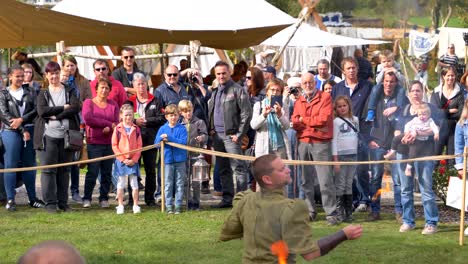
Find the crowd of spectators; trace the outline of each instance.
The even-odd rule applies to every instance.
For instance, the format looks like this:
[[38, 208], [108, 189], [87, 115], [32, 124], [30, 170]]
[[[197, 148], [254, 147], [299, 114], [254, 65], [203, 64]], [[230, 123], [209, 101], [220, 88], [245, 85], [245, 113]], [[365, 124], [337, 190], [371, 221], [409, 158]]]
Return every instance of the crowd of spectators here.
[[[427, 79], [418, 74], [409, 86], [392, 51], [382, 51], [376, 73], [358, 50], [354, 57], [342, 58], [340, 78], [330, 73], [330, 62], [322, 58], [317, 65], [318, 74], [307, 72], [292, 77], [286, 82], [277, 77], [273, 66], [237, 64], [232, 72], [230, 64], [220, 61], [213, 66], [214, 82], [205, 84], [199, 71], [188, 67], [180, 70], [173, 64], [165, 68], [164, 81], [150, 93], [145, 75], [135, 64], [135, 49], [124, 47], [121, 54], [122, 66], [111, 73], [108, 61], [99, 59], [93, 63], [95, 79], [90, 82], [80, 74], [74, 56], [65, 56], [61, 66], [51, 61], [45, 67], [44, 82], [41, 88], [33, 76], [40, 71], [26, 62], [11, 67], [8, 74], [9, 85], [0, 92], [3, 151], [2, 159], [5, 168], [34, 166], [37, 152], [41, 165], [49, 165], [77, 160], [76, 151], [68, 151], [63, 147], [69, 130], [79, 130], [82, 123], [86, 134], [88, 158], [95, 158], [113, 154], [112, 141], [121, 136], [124, 125], [117, 126], [124, 118], [122, 105], [130, 105], [134, 115], [132, 119], [143, 146], [166, 141], [186, 144], [241, 155], [247, 150], [255, 156], [274, 154], [284, 159], [298, 159], [308, 161], [378, 161], [386, 159], [404, 159], [408, 157], [453, 154], [457, 148], [455, 128], [466, 124], [465, 86], [457, 82], [456, 70], [451, 63], [455, 61], [451, 45], [447, 54], [440, 59], [440, 83], [431, 95], [426, 95]], [[368, 221], [380, 221], [380, 195], [385, 167], [381, 164], [351, 166], [337, 165], [291, 166], [292, 181], [284, 190], [286, 197], [306, 199], [310, 221], [317, 221], [317, 202], [322, 204], [329, 226], [352, 221], [352, 211], [369, 211]], [[0, 196], [9, 211], [15, 211], [15, 188], [19, 179], [25, 183], [31, 207], [45, 208], [51, 214], [58, 210], [69, 211], [68, 196], [71, 175], [71, 198], [86, 208], [91, 207], [92, 193], [98, 179], [100, 183], [99, 205], [109, 208], [109, 195], [112, 185], [122, 191], [122, 184], [115, 170], [113, 159], [88, 164], [83, 197], [79, 193], [79, 173], [77, 165], [41, 170], [42, 200], [35, 192], [35, 171], [2, 174]], [[189, 184], [188, 177], [193, 156], [170, 147], [166, 156], [167, 173], [160, 176], [158, 148], [141, 153], [145, 175], [144, 196], [145, 205], [154, 206], [160, 201], [161, 188], [165, 188], [167, 212], [180, 213], [183, 198], [189, 200], [191, 209], [200, 210], [199, 188], [207, 188], [206, 183], [193, 185], [190, 196], [180, 193]], [[411, 164], [392, 164], [392, 173], [396, 219], [400, 224], [401, 233], [415, 228], [413, 198], [415, 177], [421, 191], [426, 222], [422, 234], [437, 233], [438, 213], [432, 186], [433, 161], [418, 161]], [[221, 203], [211, 206], [217, 208], [232, 208], [235, 193], [247, 190], [262, 191], [248, 170], [249, 164], [239, 159], [216, 157], [213, 179], [215, 191], [222, 196]], [[129, 203], [137, 202], [135, 188], [134, 178], [129, 187]], [[122, 166], [134, 166], [132, 162], [119, 159]], [[69, 74], [61, 81], [59, 77], [62, 70]], [[427, 65], [417, 65], [418, 70], [427, 70]], [[161, 177], [165, 177], [167, 186], [161, 186]], [[142, 177], [137, 173], [135, 178], [140, 182]]]

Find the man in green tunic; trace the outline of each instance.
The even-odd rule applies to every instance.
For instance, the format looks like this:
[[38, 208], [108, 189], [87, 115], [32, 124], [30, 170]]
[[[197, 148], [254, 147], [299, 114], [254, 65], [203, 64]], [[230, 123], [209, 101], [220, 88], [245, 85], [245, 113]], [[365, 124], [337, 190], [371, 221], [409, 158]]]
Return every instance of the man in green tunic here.
[[257, 158], [253, 163], [253, 174], [258, 184], [262, 187], [260, 192], [255, 193], [250, 191], [238, 193], [234, 199], [234, 206], [222, 229], [220, 237], [221, 241], [243, 238], [244, 244], [243, 263], [278, 263], [277, 257], [271, 253], [270, 248], [273, 243], [281, 240], [285, 242], [289, 250], [288, 263], [295, 263], [297, 254], [301, 255], [304, 259], [309, 260], [325, 255], [343, 241], [357, 239], [362, 235], [362, 227], [358, 225], [350, 225], [336, 233], [316, 241], [312, 239], [307, 206], [303, 200], [295, 200], [284, 198], [284, 187], [291, 183], [290, 170], [277, 155], [269, 154]]

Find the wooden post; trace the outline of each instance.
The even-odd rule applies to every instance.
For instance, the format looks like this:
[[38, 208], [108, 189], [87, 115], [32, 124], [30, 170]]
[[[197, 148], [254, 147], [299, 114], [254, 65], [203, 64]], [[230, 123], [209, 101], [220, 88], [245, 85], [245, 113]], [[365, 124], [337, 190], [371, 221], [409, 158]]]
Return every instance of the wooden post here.
[[160, 144], [160, 157], [161, 163], [160, 161], [161, 166], [160, 171], [161, 169], [160, 177], [161, 175], [161, 187], [160, 185], [161, 193], [161, 212], [165, 212], [165, 193], [164, 189], [165, 183], [164, 178], [165, 180], [165, 173], [164, 166], [165, 168], [164, 155], [164, 141], [161, 141]]
[[65, 51], [65, 45], [64, 41], [61, 41], [56, 43], [57, 59], [57, 63], [60, 65], [62, 65], [62, 55]]
[[197, 40], [193, 40], [189, 42], [190, 60], [190, 67], [194, 69], [200, 69], [199, 62], [199, 58], [201, 46], [201, 42]]
[[304, 7], [299, 15], [298, 19], [294, 26], [295, 26], [293, 31], [286, 42], [275, 55], [271, 63], [274, 68], [277, 64], [281, 56], [289, 43], [294, 36], [296, 32], [299, 28], [303, 22], [304, 22], [308, 19], [309, 7], [305, 6], [307, 7]]
[[465, 210], [466, 204], [465, 206], [466, 188], [466, 183], [467, 163], [467, 159], [468, 147], [466, 146], [464, 147], [463, 160], [463, 167], [462, 186], [462, 190], [460, 220], [460, 229], [459, 240], [459, 244], [461, 247], [464, 243], [464, 226]]

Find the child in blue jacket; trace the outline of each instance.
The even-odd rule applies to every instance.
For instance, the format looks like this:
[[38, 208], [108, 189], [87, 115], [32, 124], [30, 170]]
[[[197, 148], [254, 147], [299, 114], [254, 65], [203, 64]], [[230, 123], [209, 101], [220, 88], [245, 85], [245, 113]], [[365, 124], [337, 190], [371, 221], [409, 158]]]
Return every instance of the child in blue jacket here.
[[[164, 174], [165, 180], [165, 204], [168, 215], [174, 213], [173, 206], [173, 199], [174, 195], [173, 191], [175, 188], [175, 199], [174, 203], [175, 207], [175, 214], [180, 214], [182, 206], [185, 180], [187, 174], [186, 170], [187, 152], [188, 151], [167, 145], [164, 147], [165, 176]], [[162, 141], [168, 142], [172, 142], [185, 145], [187, 141], [187, 131], [184, 125], [178, 123], [179, 117], [179, 112], [177, 106], [172, 104], [165, 107], [165, 117], [168, 121], [159, 130], [153, 143], [158, 144]]]

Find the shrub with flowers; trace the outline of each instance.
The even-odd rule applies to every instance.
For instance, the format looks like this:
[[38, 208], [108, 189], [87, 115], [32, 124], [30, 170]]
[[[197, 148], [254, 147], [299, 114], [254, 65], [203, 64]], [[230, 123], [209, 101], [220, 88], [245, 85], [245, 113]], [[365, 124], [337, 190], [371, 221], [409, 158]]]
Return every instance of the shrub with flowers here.
[[446, 160], [440, 160], [439, 164], [435, 169], [433, 175], [433, 190], [438, 197], [444, 202], [444, 205], [446, 203], [448, 183], [449, 181], [449, 177], [455, 176], [459, 176], [457, 171], [453, 165], [449, 165]]

